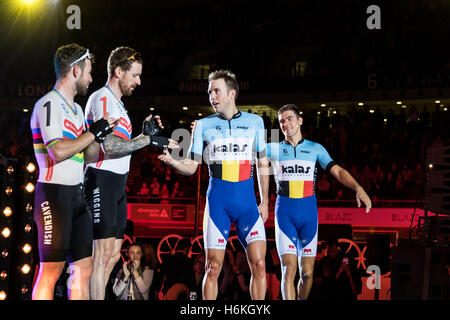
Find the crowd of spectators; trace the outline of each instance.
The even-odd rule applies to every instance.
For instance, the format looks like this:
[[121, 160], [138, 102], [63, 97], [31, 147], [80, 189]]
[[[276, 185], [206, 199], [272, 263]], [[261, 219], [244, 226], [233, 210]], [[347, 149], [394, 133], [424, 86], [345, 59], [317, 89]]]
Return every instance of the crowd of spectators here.
[[[198, 252], [189, 254], [190, 240], [186, 238], [181, 239], [177, 244], [173, 253], [165, 253], [160, 255], [162, 262], [157, 261], [155, 250], [149, 239], [140, 238], [140, 246], [145, 248], [141, 264], [153, 272], [145, 288], [146, 300], [202, 300], [202, 283], [205, 272], [205, 256], [203, 252]], [[314, 272], [314, 281], [309, 300], [356, 300], [362, 291], [362, 277], [368, 277], [362, 268], [358, 269], [355, 258], [354, 253], [345, 253], [335, 236], [319, 243]], [[218, 292], [217, 301], [251, 301], [249, 287], [251, 274], [245, 252], [240, 245], [235, 246], [229, 245], [225, 251], [224, 262], [218, 280]], [[280, 261], [274, 241], [268, 241], [266, 259], [267, 287], [266, 300], [281, 300], [281, 268]], [[121, 276], [123, 265], [127, 263], [129, 249], [125, 247], [124, 262], [119, 261], [112, 272], [107, 288], [106, 300], [119, 300], [119, 296], [114, 288]], [[299, 279], [298, 273], [295, 282]]]
[[[415, 106], [410, 106], [405, 109], [400, 107], [400, 112], [394, 113], [392, 109], [383, 114], [378, 108], [374, 113], [370, 113], [367, 107], [355, 108], [345, 113], [338, 110], [335, 114], [328, 115], [324, 108], [319, 115], [316, 110], [305, 111], [303, 115], [304, 120], [302, 130], [304, 137], [322, 144], [337, 163], [348, 170], [365, 189], [374, 200], [423, 200], [426, 170], [425, 166], [427, 149], [450, 144], [450, 135], [444, 124], [450, 120], [450, 114], [437, 104], [433, 111], [427, 111], [432, 107], [424, 107], [420, 113]], [[129, 191], [133, 194], [139, 195], [144, 182], [146, 183], [150, 197], [167, 197], [161, 194], [164, 184], [168, 187], [167, 194], [171, 197], [193, 197], [196, 193], [196, 176], [186, 177], [178, 174], [157, 160], [158, 150], [145, 149], [137, 153], [132, 161], [139, 164], [140, 176], [133, 183], [134, 187]], [[316, 177], [316, 193], [321, 200], [354, 200], [354, 193], [340, 184], [319, 167]], [[201, 167], [201, 194], [205, 193], [208, 183], [207, 167], [204, 163]], [[272, 126], [266, 129], [278, 129], [279, 125], [277, 119], [271, 119]], [[274, 200], [276, 187], [273, 179], [271, 179], [271, 195]]]
[[[152, 271], [153, 275], [151, 281], [147, 282], [146, 293], [149, 297], [143, 300], [202, 300], [202, 283], [205, 271], [205, 256], [203, 252], [188, 254], [190, 244], [189, 239], [183, 239], [177, 244], [175, 253], [161, 255], [162, 263], [158, 261], [152, 244], [142, 237], [142, 246], [150, 250], [145, 250], [142, 260], [142, 265], [148, 266]], [[223, 266], [218, 281], [218, 300], [227, 301], [250, 301], [249, 283], [251, 275], [245, 252], [239, 244], [237, 247], [227, 246]], [[271, 300], [280, 299], [280, 283], [281, 277], [280, 262], [276, 251], [275, 244], [271, 242], [268, 249], [270, 253], [266, 258], [266, 262], [268, 278], [268, 289], [266, 298]], [[106, 300], [119, 300], [118, 296], [115, 292], [114, 288], [121, 276], [121, 271], [128, 258], [128, 250], [125, 245], [124, 261], [119, 261], [111, 274], [107, 288]]]
[[[431, 113], [425, 106], [420, 113], [414, 105], [395, 113], [391, 110], [383, 114], [379, 109], [370, 114], [365, 107], [355, 108], [347, 112], [327, 113], [324, 107], [319, 115], [317, 110], [304, 110], [302, 131], [305, 138], [321, 143], [329, 152], [332, 158], [352, 174], [374, 200], [423, 200], [426, 169], [426, 153], [428, 148], [450, 144], [450, 135], [446, 127], [450, 117], [450, 113], [437, 104]], [[145, 148], [133, 154], [127, 189], [131, 201], [146, 201], [162, 203], [175, 203], [180, 199], [193, 199], [197, 194], [197, 175], [189, 176], [180, 175], [157, 159], [160, 149]], [[0, 140], [0, 154], [6, 157], [17, 157], [23, 155], [33, 156], [29, 123], [29, 114], [17, 113], [0, 114], [0, 123], [4, 133]], [[354, 196], [351, 190], [344, 187], [319, 167], [316, 177], [316, 193], [319, 200], [352, 200]], [[200, 167], [201, 173], [200, 195], [205, 195], [209, 177], [207, 165], [203, 163]], [[270, 194], [274, 201], [276, 187], [273, 179], [271, 179]], [[271, 118], [271, 129], [279, 128], [278, 121]], [[178, 123], [168, 123], [168, 127], [175, 129]]]
[[[33, 45], [33, 52], [41, 52], [17, 63], [29, 50], [22, 50], [5, 58], [5, 63], [0, 66], [1, 83], [13, 87], [20, 84], [50, 84], [54, 82], [54, 73], [48, 71], [52, 64], [41, 63], [43, 55], [51, 57], [58, 42], [77, 41], [90, 48], [97, 55], [93, 71], [95, 88], [104, 84], [106, 60], [109, 52], [126, 38], [126, 44], [143, 51], [144, 61], [143, 84], [152, 91], [137, 90], [134, 96], [169, 95], [179, 94], [181, 81], [202, 79], [216, 67], [231, 66], [241, 80], [250, 82], [248, 93], [268, 92], [279, 93], [290, 91], [354, 90], [367, 89], [367, 75], [371, 73], [408, 75], [415, 74], [448, 72], [447, 56], [438, 54], [450, 29], [444, 27], [448, 6], [444, 0], [401, 2], [382, 2], [382, 27], [379, 31], [366, 28], [367, 8], [350, 0], [340, 2], [320, 1], [281, 1], [270, 5], [258, 4], [257, 9], [249, 2], [210, 2], [196, 1], [166, 5], [161, 2], [139, 3], [144, 9], [112, 19], [121, 9], [131, 10], [125, 1], [101, 3], [105, 10], [95, 15], [86, 15], [81, 31], [69, 33], [65, 28], [54, 28], [50, 36]], [[306, 138], [321, 143], [339, 164], [349, 170], [374, 199], [420, 199], [423, 195], [424, 168], [426, 148], [447, 143], [449, 135], [446, 129], [449, 113], [437, 105], [409, 105], [407, 109], [369, 112], [365, 107], [331, 113], [325, 109], [304, 111], [303, 133]], [[128, 190], [129, 196], [168, 202], [176, 198], [190, 198], [196, 196], [196, 176], [184, 177], [157, 161], [157, 152], [145, 149], [133, 155]], [[30, 114], [2, 113], [0, 119], [3, 134], [0, 138], [0, 154], [13, 157], [24, 154], [33, 155], [28, 120]], [[354, 195], [318, 170], [316, 190], [320, 199], [352, 199]], [[163, 115], [167, 127], [172, 130], [179, 127], [180, 115], [172, 112]], [[201, 195], [206, 190], [208, 176], [206, 167], [202, 165]], [[144, 115], [131, 115], [134, 128], [139, 127]], [[18, 91], [0, 86], [0, 96], [13, 94]], [[428, 85], [445, 86], [448, 77], [443, 76], [441, 82]], [[277, 128], [277, 119], [269, 119], [273, 128]], [[271, 194], [275, 194], [275, 184], [271, 180]], [[397, 82], [397, 88], [405, 87], [405, 83]], [[14, 39], [14, 33], [9, 33], [7, 39]], [[413, 83], [419, 87], [427, 87], [422, 83]], [[194, 119], [183, 119], [185, 125]], [[196, 66], [201, 66], [198, 72], [193, 72]], [[16, 35], [18, 41], [27, 41]], [[440, 30], [439, 34], [428, 30]], [[203, 18], [213, 16], [213, 20]], [[252, 111], [261, 115], [259, 110]]]

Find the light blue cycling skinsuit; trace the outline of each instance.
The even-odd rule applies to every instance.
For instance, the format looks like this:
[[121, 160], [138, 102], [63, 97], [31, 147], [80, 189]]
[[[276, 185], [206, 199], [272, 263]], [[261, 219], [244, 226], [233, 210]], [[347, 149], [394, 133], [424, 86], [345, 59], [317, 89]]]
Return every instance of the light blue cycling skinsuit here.
[[253, 172], [252, 165], [256, 155], [265, 156], [266, 146], [264, 138], [264, 126], [262, 118], [257, 115], [244, 112], [237, 112], [230, 121], [217, 114], [198, 120], [193, 131], [193, 138], [190, 148], [190, 158], [200, 163], [203, 155], [208, 165], [210, 177], [203, 222], [203, 231], [205, 248], [212, 249], [225, 249], [230, 232], [231, 222], [236, 224], [236, 232], [242, 245], [246, 248], [248, 244], [258, 240], [266, 241], [264, 224], [259, 213], [254, 192]]
[[294, 254], [298, 256], [315, 257], [317, 249], [317, 241], [318, 221], [317, 200], [315, 196], [316, 163], [318, 162], [324, 170], [329, 171], [335, 163], [321, 144], [302, 139], [295, 147], [285, 140], [279, 143], [268, 143], [267, 148], [267, 156], [272, 165], [277, 186], [277, 198], [275, 208], [275, 232], [277, 249], [280, 257], [285, 254]]

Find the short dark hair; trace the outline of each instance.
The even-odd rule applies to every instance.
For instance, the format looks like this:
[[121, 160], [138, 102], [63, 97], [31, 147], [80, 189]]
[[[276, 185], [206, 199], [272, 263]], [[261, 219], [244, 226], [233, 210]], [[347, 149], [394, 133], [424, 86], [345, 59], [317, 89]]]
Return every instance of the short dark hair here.
[[[87, 51], [87, 49], [75, 43], [64, 45], [58, 48], [54, 56], [54, 67], [57, 79], [64, 77], [68, 74], [73, 65], [71, 66], [75, 61], [83, 56]], [[79, 65], [82, 70], [84, 70], [85, 64], [85, 59], [75, 65]], [[92, 59], [93, 55], [90, 54]]]
[[239, 91], [239, 84], [236, 78], [235, 74], [228, 70], [218, 70], [209, 74], [208, 79], [209, 84], [211, 81], [220, 79], [224, 79], [226, 85], [228, 90], [235, 90], [236, 92], [235, 99], [237, 98]]
[[300, 113], [298, 109], [295, 105], [291, 104], [286, 104], [279, 109], [277, 114], [279, 115], [286, 111], [292, 111], [296, 114], [297, 118], [301, 117]]
[[114, 73], [116, 68], [119, 67], [124, 71], [130, 70], [132, 63], [135, 62], [143, 64], [143, 60], [140, 53], [133, 49], [129, 47], [125, 46], [120, 46], [122, 47], [118, 47], [111, 52], [108, 59], [107, 64], [108, 77], [111, 77]]
[[329, 236], [326, 240], [326, 245], [330, 247], [332, 247], [334, 245], [339, 246], [339, 242], [337, 237], [335, 236]]

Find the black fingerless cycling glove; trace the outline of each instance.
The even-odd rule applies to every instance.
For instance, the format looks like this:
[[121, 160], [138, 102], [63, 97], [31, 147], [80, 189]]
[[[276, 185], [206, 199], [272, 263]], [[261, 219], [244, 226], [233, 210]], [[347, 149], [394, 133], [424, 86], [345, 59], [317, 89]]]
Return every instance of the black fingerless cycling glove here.
[[89, 128], [89, 132], [93, 133], [95, 137], [95, 139], [98, 143], [102, 143], [107, 135], [113, 131], [108, 122], [106, 119], [102, 118], [102, 119], [96, 121], [91, 124]]

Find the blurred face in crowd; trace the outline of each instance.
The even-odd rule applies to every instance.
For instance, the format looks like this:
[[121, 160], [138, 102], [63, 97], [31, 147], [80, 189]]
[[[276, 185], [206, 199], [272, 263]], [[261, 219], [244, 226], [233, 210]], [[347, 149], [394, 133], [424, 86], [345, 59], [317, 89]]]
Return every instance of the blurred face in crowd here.
[[337, 245], [334, 244], [330, 246], [328, 244], [327, 249], [327, 257], [328, 255], [331, 259], [335, 259], [337, 256], [339, 252], [339, 249]]
[[290, 110], [287, 110], [279, 114], [278, 118], [280, 125], [281, 130], [285, 136], [286, 138], [290, 138], [294, 137], [299, 134], [300, 134], [300, 128], [303, 122], [303, 118], [297, 116], [294, 111]]

